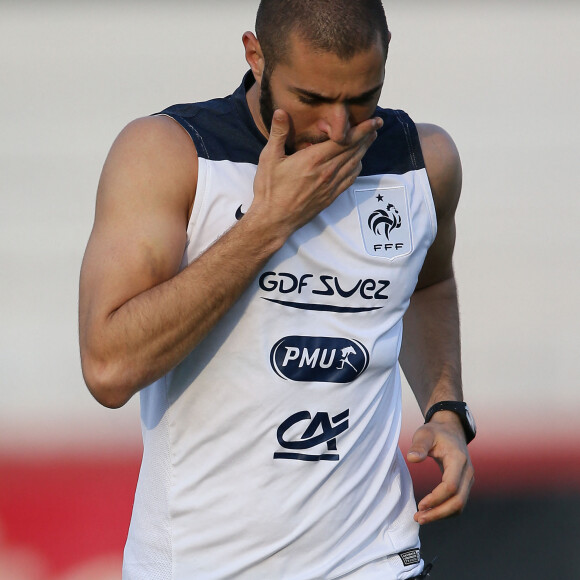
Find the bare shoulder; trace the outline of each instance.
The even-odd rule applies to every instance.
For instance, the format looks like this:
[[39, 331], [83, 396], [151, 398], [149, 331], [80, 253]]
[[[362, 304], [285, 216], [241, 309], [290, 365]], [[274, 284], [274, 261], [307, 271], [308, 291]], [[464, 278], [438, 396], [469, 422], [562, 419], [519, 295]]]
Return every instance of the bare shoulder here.
[[130, 122], [121, 132], [116, 140], [136, 140], [144, 145], [153, 143], [156, 144], [162, 143], [166, 146], [180, 148], [189, 142], [193, 148], [191, 139], [185, 130], [179, 123], [169, 116], [161, 114], [152, 116], [138, 118]]
[[435, 125], [427, 124], [417, 124], [421, 146], [437, 215], [437, 235], [426, 257], [417, 285], [418, 289], [424, 288], [453, 277], [453, 271], [452, 260], [456, 237], [455, 214], [461, 192], [462, 182], [462, 169], [458, 151], [451, 137], [441, 128]]
[[426, 168], [438, 216], [444, 216], [449, 213], [453, 214], [457, 206], [461, 192], [462, 180], [462, 168], [459, 153], [453, 140], [447, 132], [437, 125], [422, 123], [417, 125], [418, 132]]
[[[193, 203], [197, 178], [197, 156], [194, 144], [184, 129], [168, 116], [154, 116], [135, 119], [123, 129], [114, 142], [105, 163], [101, 177], [98, 194], [99, 202], [112, 195], [130, 198], [136, 195], [142, 198], [151, 195], [157, 197], [160, 202], [171, 205], [176, 204], [187, 210]], [[155, 203], [155, 199], [143, 200]]]
[[194, 198], [197, 179], [197, 158], [194, 146], [188, 134], [174, 121], [167, 117], [149, 117], [135, 120], [123, 129], [113, 144], [104, 165], [98, 187], [94, 223], [81, 268], [80, 309], [81, 332], [88, 332], [95, 321], [101, 320], [136, 295], [172, 277], [178, 272], [186, 243], [189, 214]]
[[153, 143], [157, 145], [161, 143], [173, 149], [178, 152], [183, 147], [189, 144], [195, 149], [190, 137], [183, 127], [176, 121], [168, 115], [161, 114], [152, 116], [138, 118], [128, 124], [121, 132], [119, 137], [125, 139], [135, 139], [139, 141], [144, 145]]

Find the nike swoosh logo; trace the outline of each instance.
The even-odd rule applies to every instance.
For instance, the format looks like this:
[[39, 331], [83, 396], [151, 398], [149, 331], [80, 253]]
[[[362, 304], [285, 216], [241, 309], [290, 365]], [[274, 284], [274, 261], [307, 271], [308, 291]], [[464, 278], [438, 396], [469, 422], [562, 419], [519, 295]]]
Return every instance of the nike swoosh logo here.
[[235, 213], [235, 219], [239, 221], [245, 214], [246, 213], [242, 212], [242, 205], [240, 205], [237, 209]]

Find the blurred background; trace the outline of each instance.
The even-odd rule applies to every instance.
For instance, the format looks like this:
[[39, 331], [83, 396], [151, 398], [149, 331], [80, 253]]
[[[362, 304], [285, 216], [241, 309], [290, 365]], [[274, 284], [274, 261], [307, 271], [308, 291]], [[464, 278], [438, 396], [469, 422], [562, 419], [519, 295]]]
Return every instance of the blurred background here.
[[[422, 531], [425, 558], [438, 557], [433, 579], [459, 580], [580, 578], [580, 565], [574, 562], [580, 541], [579, 300], [580, 144], [580, 3], [575, 1], [385, 0], [393, 36], [381, 106], [406, 109], [415, 120], [440, 124], [454, 136], [464, 164], [464, 192], [459, 212], [456, 269], [462, 309], [465, 395], [478, 421], [479, 435], [470, 447], [478, 474], [470, 503], [462, 517], [432, 525]], [[176, 1], [0, 1], [0, 578], [8, 580], [119, 580], [122, 553], [139, 466], [141, 448], [138, 400], [117, 411], [102, 408], [90, 397], [81, 377], [77, 341], [77, 292], [80, 263], [91, 228], [97, 182], [109, 146], [126, 123], [175, 103], [197, 101], [232, 93], [246, 69], [240, 35], [252, 27], [258, 0]], [[405, 451], [422, 417], [407, 390], [401, 448]], [[437, 471], [431, 464], [412, 467], [418, 498], [437, 480]]]

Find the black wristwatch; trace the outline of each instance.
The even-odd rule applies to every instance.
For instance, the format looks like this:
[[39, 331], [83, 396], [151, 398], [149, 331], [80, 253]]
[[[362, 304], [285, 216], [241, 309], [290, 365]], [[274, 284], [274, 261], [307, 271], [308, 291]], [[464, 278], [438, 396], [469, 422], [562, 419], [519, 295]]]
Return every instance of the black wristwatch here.
[[457, 414], [459, 417], [464, 430], [467, 444], [469, 443], [476, 437], [476, 427], [474, 419], [466, 403], [457, 401], [441, 401], [434, 404], [427, 412], [425, 416], [425, 423], [428, 423], [436, 412], [444, 410], [451, 411]]

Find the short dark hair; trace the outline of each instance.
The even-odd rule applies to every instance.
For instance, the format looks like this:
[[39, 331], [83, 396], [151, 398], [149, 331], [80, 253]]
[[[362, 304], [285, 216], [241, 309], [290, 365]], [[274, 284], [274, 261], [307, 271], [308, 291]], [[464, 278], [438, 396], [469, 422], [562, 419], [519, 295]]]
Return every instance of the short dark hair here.
[[378, 35], [386, 58], [388, 50], [389, 32], [384, 10], [381, 0], [261, 0], [256, 17], [256, 34], [261, 46], [265, 61], [266, 68], [270, 73], [279, 62], [287, 62], [290, 36], [295, 33], [315, 50], [336, 54], [341, 59], [348, 60], [359, 52], [369, 49], [377, 40]]

